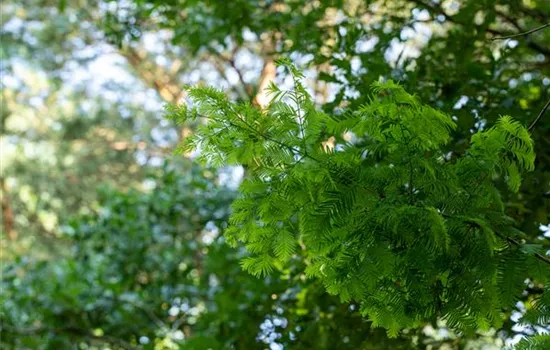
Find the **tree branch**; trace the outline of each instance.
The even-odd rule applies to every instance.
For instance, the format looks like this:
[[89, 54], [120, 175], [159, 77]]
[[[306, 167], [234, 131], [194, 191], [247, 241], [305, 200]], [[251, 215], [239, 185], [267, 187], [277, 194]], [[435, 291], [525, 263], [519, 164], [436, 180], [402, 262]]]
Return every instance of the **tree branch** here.
[[[498, 236], [504, 239], [505, 239], [510, 243], [518, 247], [521, 247], [522, 245], [521, 243], [512, 238], [508, 236], [504, 236], [497, 233], [496, 232], [497, 236]], [[534, 253], [535, 257], [541, 261], [545, 263], [550, 265], [550, 259], [547, 257], [539, 253]]]
[[[550, 50], [527, 38], [526, 42], [527, 46], [542, 54], [546, 56], [550, 56]], [[505, 19], [509, 23], [515, 27], [519, 32], [525, 32], [525, 30], [520, 26], [516, 20], [507, 14], [500, 11], [496, 11], [496, 13]], [[486, 30], [490, 33], [496, 35], [500, 35], [501, 37], [505, 37], [504, 33], [499, 31], [494, 31]]]
[[[464, 217], [453, 215], [442, 213], [440, 213], [441, 216], [445, 218], [452, 219], [457, 219], [470, 224], [473, 226], [475, 226], [479, 227], [479, 224], [472, 220]], [[501, 238], [518, 247], [521, 247], [523, 244], [511, 237], [500, 234], [497, 232], [495, 232], [496, 235]], [[534, 256], [541, 261], [545, 263], [550, 265], [550, 258], [547, 257], [539, 253], [534, 253]]]
[[176, 103], [181, 99], [183, 92], [176, 77], [177, 73], [181, 70], [181, 63], [174, 63], [169, 73], [162, 67], [157, 65], [146, 57], [146, 54], [138, 52], [137, 50], [131, 47], [129, 47], [119, 51], [127, 60], [131, 67], [135, 70], [137, 75], [150, 87], [156, 90], [164, 100], [170, 103]]
[[[432, 4], [423, 2], [422, 0], [409, 0], [413, 3], [428, 10], [430, 12], [436, 13], [444, 16], [446, 20], [452, 23], [463, 26], [467, 25], [466, 23], [459, 21], [455, 18], [444, 11], [440, 6], [436, 6]], [[550, 56], [550, 49], [544, 47], [533, 41], [529, 40], [527, 42], [527, 46], [532, 49], [546, 56]], [[495, 35], [504, 36], [504, 31], [488, 28], [487, 27], [486, 32]], [[497, 13], [502, 16], [519, 30], [521, 30], [518, 24], [510, 18], [505, 16], [501, 13]]]
[[532, 29], [531, 30], [519, 33], [506, 36], [495, 37], [491, 38], [491, 41], [508, 39], [517, 37], [522, 36], [526, 36], [533, 33], [543, 29], [550, 26], [550, 23], [547, 23], [543, 25], [536, 28]]
[[549, 107], [550, 105], [550, 99], [549, 99], [534, 121], [531, 124], [528, 128], [528, 131], [532, 131], [538, 122]]
[[[213, 58], [213, 62], [215, 66], [219, 73], [240, 97], [244, 100], [251, 100], [251, 95], [249, 86], [245, 82], [241, 71], [237, 68], [234, 59], [229, 57], [225, 57], [221, 54], [212, 49]], [[226, 72], [227, 67], [222, 63], [227, 63], [237, 74], [240, 84], [231, 86], [229, 79]]]

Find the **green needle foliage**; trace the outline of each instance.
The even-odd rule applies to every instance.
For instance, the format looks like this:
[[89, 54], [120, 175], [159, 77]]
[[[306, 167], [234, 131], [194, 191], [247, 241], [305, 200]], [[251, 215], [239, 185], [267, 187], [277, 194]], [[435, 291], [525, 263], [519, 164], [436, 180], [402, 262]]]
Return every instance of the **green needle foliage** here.
[[242, 242], [253, 255], [242, 261], [242, 267], [259, 277], [286, 263], [300, 250], [308, 263], [306, 274], [321, 280], [329, 293], [339, 295], [342, 301], [360, 301], [362, 313], [377, 326], [386, 328], [389, 336], [396, 336], [403, 327], [414, 327], [436, 318], [443, 318], [452, 329], [463, 332], [501, 326], [504, 317], [503, 310], [512, 309], [527, 276], [543, 283], [548, 280], [549, 270], [542, 255], [536, 253], [537, 246], [521, 246], [522, 233], [515, 229], [511, 218], [506, 215], [495, 183], [505, 181], [513, 192], [518, 190], [523, 172], [534, 170], [533, 143], [526, 129], [508, 116], [502, 117], [491, 129], [474, 133], [466, 155], [452, 161], [440, 150], [451, 138], [455, 125], [450, 117], [426, 105], [392, 81], [375, 83], [369, 102], [357, 110], [347, 110], [335, 115], [328, 115], [317, 110], [301, 82], [302, 74], [288, 60], [282, 60], [294, 79], [294, 89], [286, 92], [271, 84], [272, 103], [264, 110], [246, 103], [232, 104], [222, 92], [209, 87], [187, 88], [194, 107], [174, 106], [168, 107], [168, 117], [179, 122], [202, 117], [209, 120], [179, 147], [179, 151], [200, 150], [200, 158], [214, 165], [239, 164], [246, 168], [247, 176], [240, 188], [240, 197], [234, 203], [226, 238], [233, 243]]

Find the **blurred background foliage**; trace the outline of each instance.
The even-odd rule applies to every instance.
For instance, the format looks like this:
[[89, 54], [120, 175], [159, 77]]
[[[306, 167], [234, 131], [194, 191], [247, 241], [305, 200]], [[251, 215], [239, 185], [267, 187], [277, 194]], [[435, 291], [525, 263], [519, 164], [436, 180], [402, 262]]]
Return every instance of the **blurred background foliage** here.
[[[177, 142], [193, 132], [193, 125], [177, 127], [162, 118], [163, 103], [186, 102], [183, 84], [206, 84], [224, 88], [234, 100], [247, 100], [263, 106], [267, 100], [263, 90], [271, 80], [288, 84], [273, 63], [276, 58], [286, 55], [306, 70], [307, 84], [317, 103], [329, 113], [337, 113], [341, 107], [364, 104], [369, 84], [381, 77], [397, 80], [409, 91], [455, 118], [458, 126], [449, 156], [461, 155], [473, 131], [491, 125], [499, 115], [508, 114], [528, 126], [550, 98], [550, 28], [503, 41], [491, 38], [525, 32], [550, 22], [550, 3], [546, 0], [337, 0], [317, 1], [235, 0], [231, 1], [161, 0], [88, 1], [72, 0], [5, 0], [1, 7], [1, 95], [2, 287], [0, 314], [2, 325], [1, 348], [34, 349], [94, 348], [293, 349], [501, 348], [503, 343], [540, 330], [517, 326], [518, 317], [543, 288], [529, 282], [517, 310], [503, 329], [467, 338], [454, 336], [438, 320], [422, 329], [408, 330], [396, 340], [389, 340], [359, 316], [354, 305], [345, 305], [325, 294], [322, 287], [291, 270], [260, 280], [241, 272], [238, 262], [244, 251], [228, 249], [220, 235], [242, 170], [236, 169], [208, 170], [170, 156]], [[537, 151], [536, 171], [528, 175], [517, 195], [502, 187], [508, 211], [531, 241], [550, 247], [549, 235], [541, 231], [550, 220], [550, 118], [543, 116], [532, 132]], [[296, 266], [304, 263], [297, 255]]]

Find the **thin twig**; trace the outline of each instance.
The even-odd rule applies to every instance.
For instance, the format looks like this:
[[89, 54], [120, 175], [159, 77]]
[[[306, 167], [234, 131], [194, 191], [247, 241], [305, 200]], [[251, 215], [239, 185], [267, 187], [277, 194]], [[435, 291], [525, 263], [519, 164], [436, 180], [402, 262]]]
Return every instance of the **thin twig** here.
[[522, 36], [526, 36], [533, 33], [543, 29], [550, 26], [550, 23], [547, 23], [543, 25], [525, 32], [518, 33], [516, 34], [506, 36], [496, 37], [491, 38], [491, 41], [508, 39], [517, 37]]
[[[425, 3], [421, 0], [409, 0], [419, 6], [421, 6], [429, 11], [437, 13], [443, 15], [447, 21], [458, 25], [467, 26], [469, 23], [464, 23], [458, 20], [455, 17], [448, 14], [440, 7], [427, 3]], [[550, 50], [533, 41], [528, 40], [526, 45], [534, 50], [547, 56], [550, 55]], [[486, 28], [486, 32], [495, 35], [501, 35], [505, 34], [502, 31], [490, 28]], [[513, 25], [517, 27], [516, 23], [512, 23]]]
[[528, 131], [532, 131], [538, 122], [546, 111], [550, 106], [550, 98], [545, 105], [536, 118], [528, 128]]
[[[234, 58], [233, 58], [236, 52], [238, 47], [236, 47], [231, 54], [232, 56], [227, 57], [213, 48], [208, 48], [210, 53], [216, 58], [217, 58], [221, 61], [226, 63], [236, 72], [243, 91], [246, 98], [251, 99], [250, 93], [250, 89], [249, 85], [245, 82], [244, 77], [240, 69], [236, 65]], [[224, 73], [220, 72], [225, 78], [229, 82], [226, 76], [227, 76], [225, 72]], [[239, 90], [238, 88], [235, 89]]]
[[247, 128], [241, 126], [234, 123], [230, 119], [222, 120], [218, 119], [209, 117], [205, 115], [200, 115], [207, 119], [215, 121], [224, 124], [222, 123], [228, 122], [232, 126], [239, 129], [244, 130], [248, 130], [253, 132], [264, 139], [275, 143], [289, 150], [298, 154], [302, 154], [306, 157], [316, 161], [319, 161], [316, 158], [306, 153], [303, 153], [291, 146], [277, 140], [257, 130], [251, 125], [241, 118], [240, 120]]
[[[508, 236], [504, 236], [497, 233], [498, 236], [502, 238], [504, 238], [510, 243], [518, 247], [521, 247], [522, 245], [521, 243], [512, 238]], [[534, 254], [536, 258], [543, 262], [547, 264], [550, 264], [550, 259], [539, 253], [537, 253], [535, 252]]]
[[[247, 131], [251, 131], [260, 137], [264, 139], [275, 143], [287, 149], [293, 153], [298, 154], [306, 155], [301, 153], [299, 150], [289, 145], [283, 143], [264, 134], [256, 130], [252, 126], [241, 119], [241, 121], [245, 124], [247, 128], [245, 128], [232, 122], [231, 120], [223, 120], [209, 117], [205, 115], [200, 116], [208, 120], [212, 120], [219, 123], [223, 124], [226, 122], [231, 126], [238, 129]], [[309, 156], [308, 156], [310, 159], [315, 159]]]
[[292, 74], [294, 89], [296, 108], [296, 112], [298, 115], [297, 117], [298, 121], [297, 123], [299, 127], [300, 132], [300, 136], [302, 139], [303, 146], [305, 156], [308, 156], [306, 140], [306, 136], [303, 125], [304, 120], [301, 114], [301, 102], [300, 97], [298, 94], [298, 87], [296, 77]]
[[[447, 214], [445, 213], [440, 213], [441, 216], [445, 218], [452, 219], [457, 219], [468, 223], [472, 225], [473, 226], [478, 226], [479, 228], [479, 224], [467, 218], [459, 216]], [[496, 235], [501, 238], [518, 247], [522, 247], [524, 245], [513, 238], [496, 232], [495, 233]], [[550, 265], [550, 258], [547, 257], [539, 253], [535, 252], [534, 255], [536, 258], [545, 263]]]

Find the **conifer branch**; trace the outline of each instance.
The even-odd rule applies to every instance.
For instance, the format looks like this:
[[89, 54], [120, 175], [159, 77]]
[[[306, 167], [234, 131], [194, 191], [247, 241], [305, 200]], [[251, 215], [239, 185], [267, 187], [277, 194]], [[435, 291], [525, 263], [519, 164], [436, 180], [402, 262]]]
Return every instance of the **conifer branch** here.
[[[513, 232], [510, 221], [499, 205], [493, 213], [502, 219], [502, 224], [476, 216], [494, 207], [480, 194], [495, 190], [487, 178], [493, 170], [507, 181], [511, 190], [517, 190], [521, 182], [521, 174], [534, 168], [533, 145], [526, 128], [509, 117], [502, 117], [493, 128], [473, 134], [469, 153], [459, 162], [448, 164], [428, 155], [441, 152], [457, 125], [448, 116], [422, 104], [395, 82], [374, 82], [372, 91], [378, 96], [357, 111], [348, 111], [340, 118], [316, 113], [304, 87], [297, 81], [288, 101], [283, 101], [278, 87], [270, 89], [276, 94], [276, 104], [260, 113], [248, 104], [232, 105], [221, 93], [211, 90], [197, 90], [190, 96], [204, 104], [203, 110], [214, 126], [204, 130], [204, 141], [212, 146], [204, 151], [215, 157], [250, 164], [264, 155], [277, 164], [262, 164], [241, 189], [243, 197], [234, 204], [229, 233], [235, 242], [241, 240], [253, 255], [242, 261], [243, 268], [256, 275], [268, 274], [278, 264], [286, 264], [297, 244], [296, 230], [300, 233], [299, 243], [306, 259], [312, 259], [304, 273], [322, 281], [329, 293], [339, 295], [342, 300], [361, 302], [361, 313], [388, 330], [388, 336], [397, 336], [399, 329], [411, 326], [412, 319], [385, 306], [426, 310], [422, 317], [426, 320], [434, 316], [446, 318], [453, 329], [468, 329], [470, 320], [491, 324], [492, 310], [509, 306], [524, 285], [515, 281], [527, 271], [530, 260], [516, 259], [515, 249], [498, 250], [501, 241], [516, 242], [513, 238], [499, 238], [494, 231]], [[305, 135], [315, 140], [326, 139], [327, 130], [334, 139], [349, 131], [372, 142], [364, 147], [373, 154], [364, 163], [362, 146], [311, 156], [302, 144], [308, 145]], [[444, 311], [439, 307], [433, 308], [433, 299], [412, 303], [403, 299], [402, 288], [425, 294], [428, 286], [411, 282], [418, 277], [427, 280], [440, 280], [445, 286], [434, 292], [437, 299], [447, 292]], [[246, 155], [232, 148], [236, 138], [252, 149]], [[319, 163], [300, 166], [306, 157]], [[416, 206], [415, 182], [421, 192]], [[482, 291], [474, 281], [491, 286]], [[421, 165], [425, 166], [426, 176], [419, 176]], [[295, 67], [290, 66], [291, 73], [301, 77]], [[548, 262], [543, 254], [537, 254], [535, 258]], [[497, 297], [488, 290], [498, 290], [502, 298]], [[188, 145], [199, 147], [200, 138]], [[464, 310], [472, 310], [465, 320]], [[480, 277], [478, 270], [488, 271]]]
[[[302, 153], [298, 150], [291, 146], [277, 140], [266, 135], [265, 134], [258, 131], [251, 125], [244, 120], [245, 119], [240, 118], [241, 121], [246, 125], [249, 130], [257, 134], [258, 136], [275, 143], [279, 145], [288, 149], [289, 150], [298, 154], [303, 154], [303, 156], [311, 159], [316, 161], [320, 161], [314, 157], [313, 157], [308, 154], [306, 149], [304, 149], [304, 153]], [[237, 125], [233, 124], [234, 127], [238, 127]], [[233, 112], [236, 114], [238, 113]]]
[[296, 111], [298, 115], [298, 124], [300, 132], [300, 137], [302, 138], [303, 144], [304, 152], [306, 155], [308, 154], [304, 127], [303, 126], [303, 121], [301, 113], [301, 108], [299, 96], [295, 93], [299, 90], [298, 89], [296, 77], [292, 75], [294, 87], [294, 92], [296, 96], [296, 106], [297, 110]]
[[307, 154], [301, 152], [297, 149], [291, 146], [279, 141], [264, 134], [258, 131], [252, 126], [245, 121], [241, 119], [241, 121], [245, 124], [246, 128], [238, 125], [229, 120], [222, 120], [214, 118], [209, 117], [204, 115], [201, 115], [203, 118], [217, 122], [221, 123], [228, 122], [230, 126], [242, 130], [246, 130], [251, 131], [257, 135], [265, 140], [273, 142], [282, 147], [283, 147], [296, 154], [300, 154], [304, 157], [309, 158], [316, 161], [320, 161], [319, 160]]
[[[411, 159], [411, 154], [409, 144], [410, 140], [405, 144], [407, 151], [408, 160], [409, 174], [409, 186], [408, 190], [409, 198], [409, 204], [413, 204], [413, 179], [414, 171]], [[399, 124], [403, 138], [405, 138], [403, 127], [401, 124]]]

